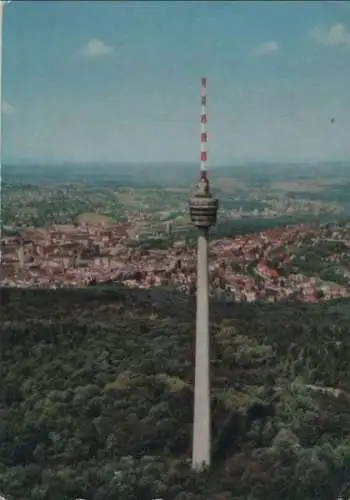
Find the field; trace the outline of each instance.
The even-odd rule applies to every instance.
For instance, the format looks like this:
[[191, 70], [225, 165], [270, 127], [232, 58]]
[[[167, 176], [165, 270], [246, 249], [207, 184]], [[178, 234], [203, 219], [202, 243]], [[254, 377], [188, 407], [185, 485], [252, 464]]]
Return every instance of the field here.
[[77, 224], [87, 223], [94, 224], [104, 222], [106, 223], [110, 221], [110, 218], [106, 216], [96, 213], [82, 213], [77, 216], [75, 220]]

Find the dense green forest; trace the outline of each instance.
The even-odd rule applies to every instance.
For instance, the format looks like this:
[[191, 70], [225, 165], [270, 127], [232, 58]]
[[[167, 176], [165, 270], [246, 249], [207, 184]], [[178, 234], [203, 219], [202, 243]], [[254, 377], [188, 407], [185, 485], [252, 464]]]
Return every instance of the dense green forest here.
[[0, 345], [1, 364], [0, 417], [0, 492], [10, 500], [61, 500], [79, 498], [90, 500], [149, 500], [160, 497], [166, 500], [275, 500], [336, 500], [339, 495], [350, 496], [350, 389], [350, 302], [346, 300], [315, 304], [212, 304], [213, 466], [210, 471], [195, 475], [190, 469], [193, 384], [194, 299], [160, 290], [127, 290], [119, 286], [112, 288], [88, 288], [84, 290], [2, 290]]

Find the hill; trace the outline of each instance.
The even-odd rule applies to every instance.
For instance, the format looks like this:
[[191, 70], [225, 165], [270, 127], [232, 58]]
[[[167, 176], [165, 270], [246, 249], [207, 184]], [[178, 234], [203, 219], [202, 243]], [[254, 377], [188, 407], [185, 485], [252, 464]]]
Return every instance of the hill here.
[[349, 323], [350, 303], [346, 300], [309, 305], [287, 304], [212, 304], [213, 455], [215, 464], [210, 472], [193, 475], [188, 466], [191, 445], [194, 321], [193, 299], [159, 290], [149, 291], [91, 287], [83, 290], [2, 290], [0, 425], [0, 492], [10, 499], [61, 500], [80, 497], [89, 500], [135, 499], [148, 500], [158, 497], [181, 500], [200, 499], [229, 500], [248, 499], [334, 499], [345, 489], [350, 473], [350, 374], [348, 368], [350, 349]]

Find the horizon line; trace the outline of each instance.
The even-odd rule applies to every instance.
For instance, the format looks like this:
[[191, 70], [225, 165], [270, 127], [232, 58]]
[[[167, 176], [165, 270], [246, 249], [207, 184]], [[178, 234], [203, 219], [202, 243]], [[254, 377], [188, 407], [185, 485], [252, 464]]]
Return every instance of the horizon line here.
[[[125, 161], [100, 161], [96, 160], [88, 161], [55, 161], [51, 162], [30, 160], [26, 161], [19, 161], [3, 162], [1, 167], [48, 167], [81, 166], [97, 165], [104, 166], [157, 166], [161, 165], [174, 166], [182, 166], [195, 167], [199, 169], [199, 163], [191, 161], [166, 161], [159, 160], [151, 162]], [[208, 172], [212, 169], [227, 167], [236, 167], [241, 166], [265, 164], [285, 166], [287, 165], [316, 164], [314, 165], [342, 163], [350, 162], [350, 156], [349, 158], [339, 159], [329, 159], [319, 160], [315, 159], [285, 160], [280, 160], [254, 159], [230, 160], [211, 165], [208, 168]]]

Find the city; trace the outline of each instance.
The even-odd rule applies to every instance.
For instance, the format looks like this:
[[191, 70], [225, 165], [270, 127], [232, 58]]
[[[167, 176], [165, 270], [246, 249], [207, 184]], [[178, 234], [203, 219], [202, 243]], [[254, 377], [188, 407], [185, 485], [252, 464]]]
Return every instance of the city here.
[[[144, 249], [138, 247], [139, 235], [135, 229], [138, 221], [135, 217], [129, 222], [110, 224], [55, 225], [47, 228], [34, 228], [23, 231], [20, 237], [3, 237], [2, 248], [1, 286], [37, 287], [41, 288], [80, 287], [102, 283], [121, 283], [128, 287], [148, 288], [153, 286], [172, 287], [188, 294], [195, 293], [196, 279], [196, 250], [188, 246], [185, 240], [170, 241], [168, 249]], [[293, 300], [308, 302], [350, 296], [350, 227], [331, 224], [325, 226], [301, 224], [280, 229], [272, 229], [237, 237], [215, 240], [210, 243], [209, 261], [210, 275], [210, 292], [213, 297], [224, 297], [226, 301], [236, 302], [262, 300], [270, 301]], [[292, 267], [296, 257], [305, 261], [302, 251], [305, 245], [309, 250], [328, 244], [322, 263], [334, 268], [331, 279], [323, 279], [317, 274], [304, 273], [296, 266]], [[169, 226], [163, 224], [163, 238], [168, 238]]]

